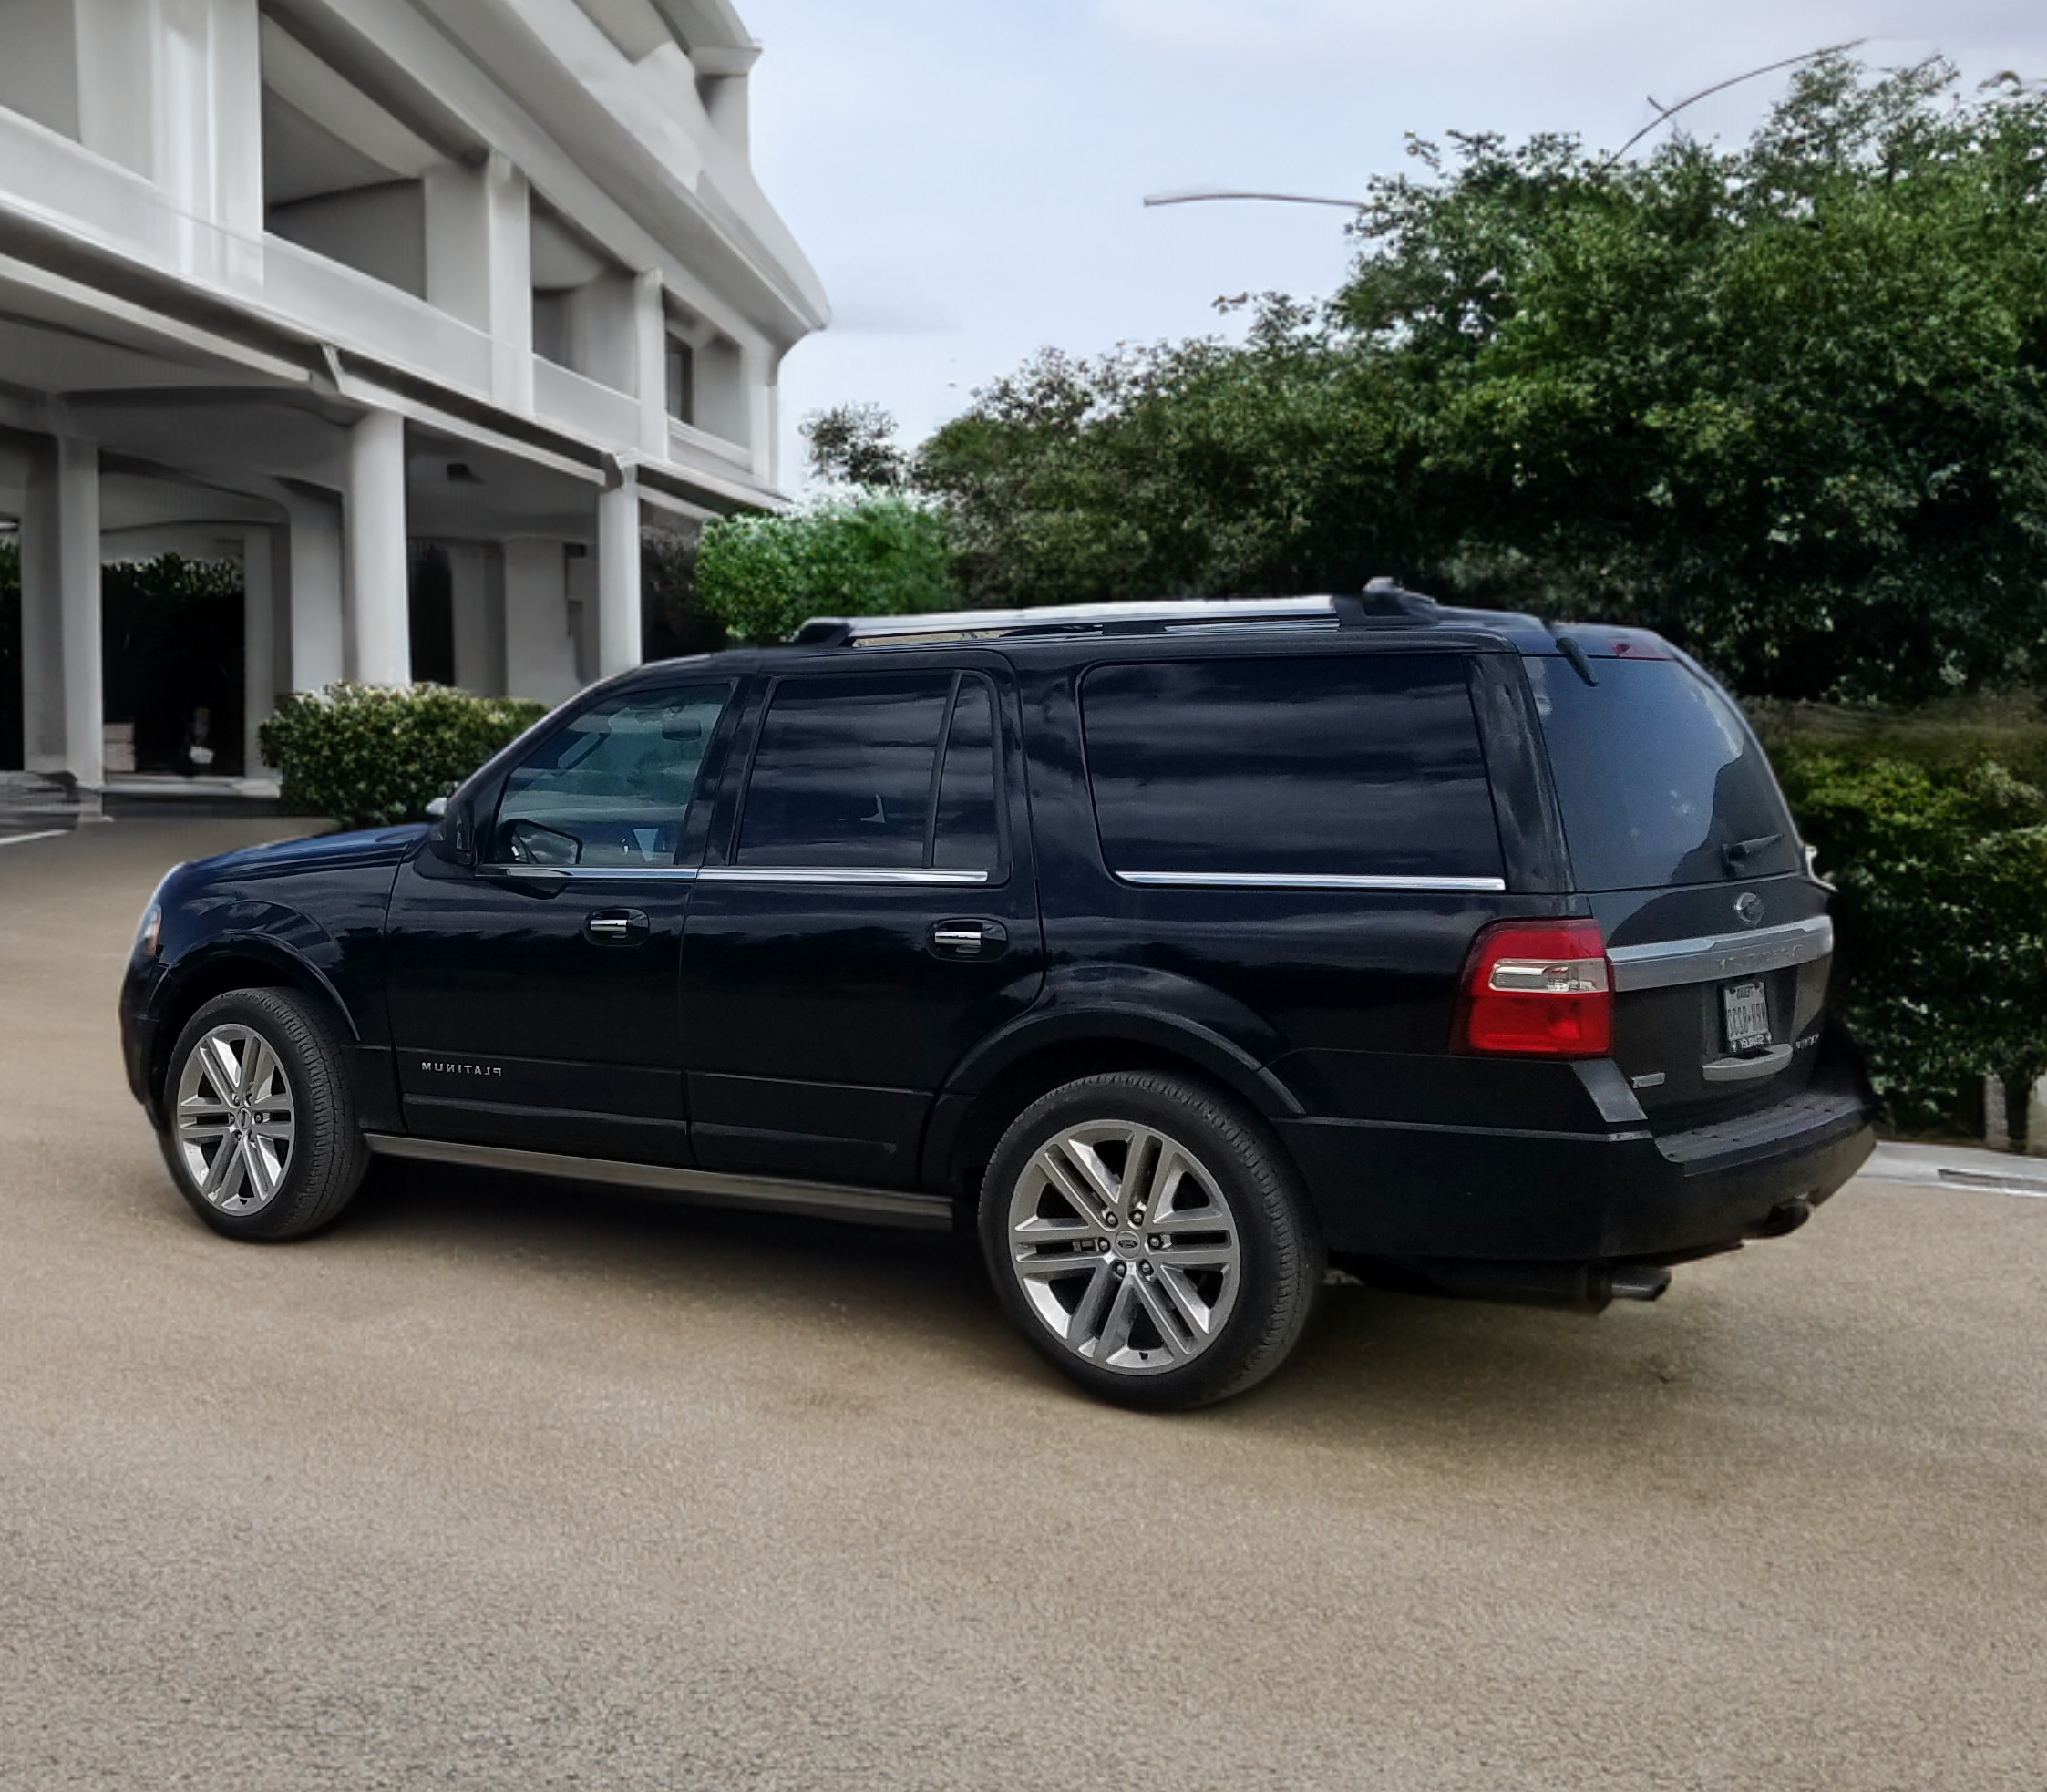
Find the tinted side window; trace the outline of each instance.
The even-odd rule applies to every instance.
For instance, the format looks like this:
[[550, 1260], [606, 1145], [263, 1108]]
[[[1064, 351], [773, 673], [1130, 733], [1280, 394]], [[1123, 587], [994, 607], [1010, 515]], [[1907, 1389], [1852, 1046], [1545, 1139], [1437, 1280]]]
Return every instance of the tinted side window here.
[[747, 785], [735, 862], [744, 866], [926, 868], [934, 865], [991, 869], [995, 860], [995, 814], [989, 686], [978, 676], [948, 673], [785, 678], [774, 687]]
[[1503, 864], [1477, 730], [1461, 656], [1384, 654], [1312, 659], [1297, 657], [1097, 667], [1083, 682], [1083, 714], [1087, 759], [1105, 858], [1114, 871], [1135, 873], [1499, 877]]
[[944, 868], [993, 870], [999, 858], [992, 689], [984, 679], [968, 675], [962, 679], [950, 726], [934, 819], [934, 865]]
[[596, 867], [672, 866], [703, 760], [731, 687], [721, 684], [632, 691], [600, 703], [539, 746], [507, 778], [484, 856], [485, 863]]
[[1781, 874], [1797, 870], [1803, 861], [1795, 832], [1765, 758], [1732, 701], [1678, 661], [1591, 660], [1596, 685], [1589, 686], [1563, 660], [1531, 656], [1525, 663], [1543, 726], [1578, 887], [1588, 890], [1638, 888]]

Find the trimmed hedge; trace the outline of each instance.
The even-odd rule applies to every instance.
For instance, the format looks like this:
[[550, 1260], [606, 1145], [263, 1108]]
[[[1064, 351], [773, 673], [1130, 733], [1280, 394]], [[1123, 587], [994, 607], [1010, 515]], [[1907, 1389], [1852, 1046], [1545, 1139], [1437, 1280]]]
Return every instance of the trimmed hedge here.
[[431, 684], [393, 688], [338, 683], [319, 693], [286, 695], [258, 732], [262, 757], [281, 772], [283, 805], [293, 812], [330, 815], [345, 828], [374, 827], [422, 819], [427, 802], [449, 791], [546, 712], [540, 703], [502, 697], [482, 697]]
[[1805, 839], [1817, 849], [1819, 869], [1838, 888], [1836, 1001], [1864, 1050], [1894, 1125], [1907, 1131], [1970, 1130], [1966, 1117], [1985, 1073], [2003, 1078], [2008, 1090], [2021, 1090], [2047, 1069], [2047, 793], [1991, 759], [1931, 766], [1886, 755], [1861, 762], [1808, 741], [1777, 749], [1777, 767]]

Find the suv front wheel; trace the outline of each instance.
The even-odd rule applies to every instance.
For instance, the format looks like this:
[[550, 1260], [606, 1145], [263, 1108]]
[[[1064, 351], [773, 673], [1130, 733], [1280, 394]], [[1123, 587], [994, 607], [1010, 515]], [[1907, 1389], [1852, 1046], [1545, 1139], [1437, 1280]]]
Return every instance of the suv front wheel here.
[[180, 1190], [201, 1217], [218, 1232], [242, 1240], [277, 1240], [303, 1235], [334, 1220], [353, 1195], [365, 1174], [369, 1155], [358, 1126], [341, 1044], [324, 1013], [296, 992], [257, 987], [231, 992], [205, 1003], [184, 1027], [170, 1057], [165, 1089], [168, 1128], [161, 1136], [164, 1156]]
[[1326, 1255], [1290, 1167], [1256, 1117], [1198, 1085], [1163, 1073], [1121, 1072], [1082, 1078], [1047, 1093], [1013, 1121], [993, 1155], [979, 1203], [982, 1243], [998, 1293], [1028, 1340], [1060, 1370], [1090, 1392], [1127, 1406], [1165, 1410], [1208, 1404], [1246, 1388], [1278, 1368], [1300, 1336], [1321, 1282]]

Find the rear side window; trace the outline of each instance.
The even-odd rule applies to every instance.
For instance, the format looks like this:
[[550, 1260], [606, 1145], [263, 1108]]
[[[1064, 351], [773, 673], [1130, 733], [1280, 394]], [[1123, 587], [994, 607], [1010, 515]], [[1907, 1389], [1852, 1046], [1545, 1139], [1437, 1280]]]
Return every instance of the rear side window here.
[[994, 870], [998, 853], [992, 688], [979, 675], [949, 673], [782, 678], [774, 687], [746, 786], [735, 862], [744, 866]]
[[1124, 875], [1499, 878], [1503, 864], [1477, 729], [1460, 655], [1382, 655], [1201, 661], [1096, 667], [1083, 682], [1082, 703], [1087, 759], [1103, 850], [1110, 870]]
[[1730, 698], [1678, 661], [1591, 660], [1596, 685], [1589, 686], [1564, 660], [1532, 656], [1525, 660], [1545, 735], [1577, 883], [1583, 890], [1634, 889], [1782, 874], [1800, 869], [1801, 858], [1795, 829], [1765, 757]]

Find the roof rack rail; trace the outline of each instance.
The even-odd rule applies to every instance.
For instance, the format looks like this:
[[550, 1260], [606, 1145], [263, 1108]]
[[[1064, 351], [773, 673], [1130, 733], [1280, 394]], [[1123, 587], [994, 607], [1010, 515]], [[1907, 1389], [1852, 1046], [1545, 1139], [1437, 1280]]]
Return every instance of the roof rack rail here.
[[1338, 626], [1435, 619], [1439, 613], [1435, 600], [1402, 589], [1392, 580], [1374, 580], [1363, 592], [1299, 597], [1152, 600], [849, 618], [816, 618], [807, 622], [792, 639], [799, 646], [831, 647], [937, 640], [969, 640], [1097, 633], [1151, 633], [1269, 625], [1279, 623]]

